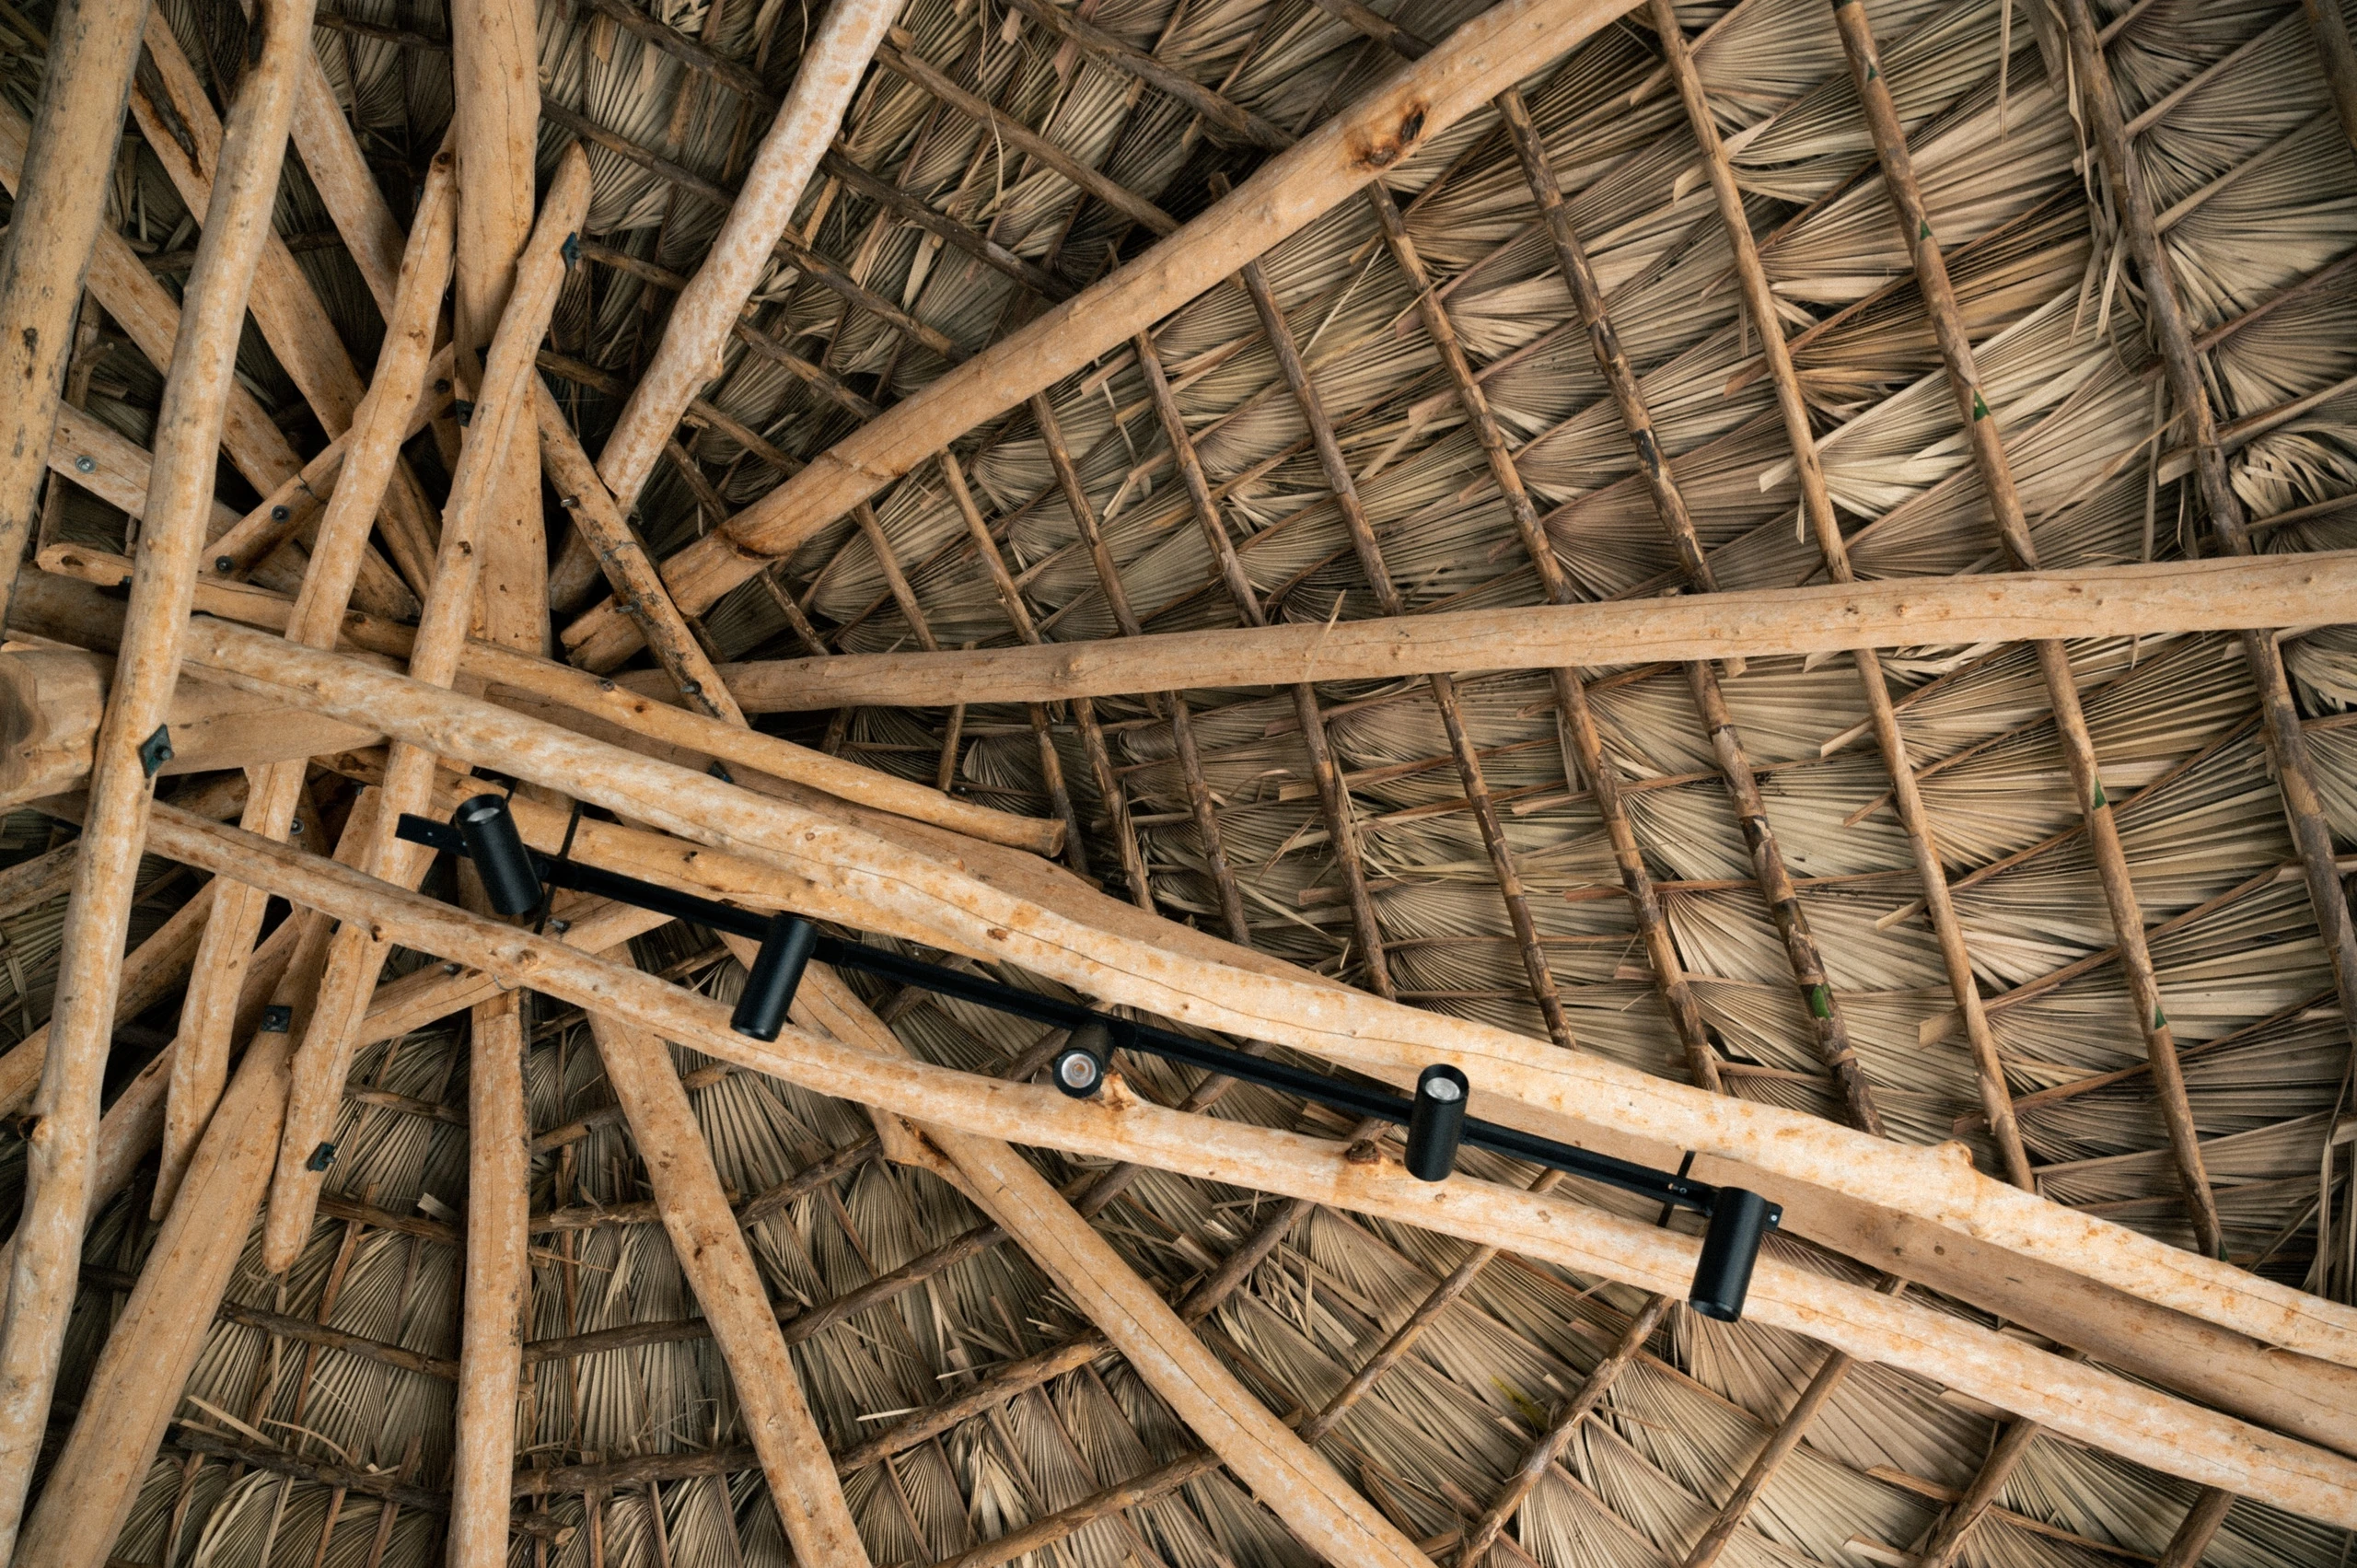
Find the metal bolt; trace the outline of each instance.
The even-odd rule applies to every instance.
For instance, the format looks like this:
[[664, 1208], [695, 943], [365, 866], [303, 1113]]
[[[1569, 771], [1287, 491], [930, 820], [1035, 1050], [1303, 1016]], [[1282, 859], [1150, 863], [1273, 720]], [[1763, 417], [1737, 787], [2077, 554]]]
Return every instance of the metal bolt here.
[[272, 506], [271, 516], [273, 521], [284, 521], [289, 518], [291, 515], [290, 509], [286, 505], [280, 505]]
[[77, 471], [87, 474], [95, 471], [97, 466], [94, 459], [87, 455], [81, 455], [75, 458], [75, 466]]
[[215, 558], [214, 564], [216, 573], [226, 574], [235, 570], [236, 563], [233, 557], [225, 554]]

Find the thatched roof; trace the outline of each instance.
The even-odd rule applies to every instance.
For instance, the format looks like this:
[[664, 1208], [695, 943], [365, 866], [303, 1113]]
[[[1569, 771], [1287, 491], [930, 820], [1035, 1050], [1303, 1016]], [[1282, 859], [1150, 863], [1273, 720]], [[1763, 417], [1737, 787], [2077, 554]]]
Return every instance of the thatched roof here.
[[[2347, 1565], [2357, 1516], [2357, 1173], [2347, 891], [2357, 843], [2357, 604], [2285, 627], [2212, 610], [2112, 609], [2155, 578], [2117, 569], [2357, 550], [2357, 83], [2320, 0], [2094, 0], [2100, 93], [2057, 1], [906, 0], [700, 383], [663, 410], [644, 468], [614, 472], [632, 391], [659, 382], [674, 299], [709, 259], [766, 132], [798, 86], [823, 7], [640, 0], [541, 4], [537, 175], [586, 149], [586, 210], [532, 337], [562, 420], [591, 454], [665, 578], [601, 550], [603, 487], [560, 475], [522, 542], [486, 542], [476, 626], [523, 652], [1065, 834], [1058, 857], [877, 825], [909, 809], [742, 757], [713, 765], [778, 830], [843, 820], [1025, 906], [1793, 1112], [1785, 1137], [1960, 1145], [1983, 1175], [2100, 1222], [2068, 1252], [1707, 1146], [1841, 1196], [1767, 1247], [1791, 1276], [1858, 1298], [1904, 1277], [1909, 1322], [2049, 1353], [2325, 1477], [2306, 1512], [2173, 1460], [2174, 1417], [2141, 1430], [2058, 1430], [1895, 1353], [1852, 1356], [1829, 1307], [1821, 1331], [1665, 1307], [1652, 1277], [1269, 1186], [1016, 1141], [1263, 1414], [1303, 1430], [1353, 1501], [1439, 1563]], [[87, 1568], [431, 1568], [468, 1507], [510, 1515], [514, 1568], [767, 1568], [795, 1556], [679, 1218], [678, 1147], [643, 1145], [586, 1012], [554, 981], [518, 1017], [456, 989], [436, 1012], [360, 1030], [291, 1268], [269, 1254], [261, 1209], [212, 1217], [241, 1251], [153, 1450], [124, 1458], [129, 1516]], [[1173, 1568], [1343, 1561], [1179, 1406], [1032, 1236], [985, 1199], [974, 1171], [855, 1099], [684, 1045], [666, 1046], [874, 1563]], [[562, 821], [586, 798], [641, 871], [759, 907], [782, 877], [852, 939], [1145, 1013], [1106, 959], [1012, 962], [702, 809], [697, 778], [724, 752], [455, 661], [461, 692], [668, 763], [690, 829], [600, 794], [602, 781], [481, 764]], [[398, 233], [371, 254], [298, 119], [236, 382], [276, 435], [232, 436], [210, 502], [266, 529], [273, 488], [355, 420], [307, 365], [389, 363]], [[84, 638], [54, 610], [160, 548], [135, 517], [167, 388], [150, 337], [93, 273], [5, 660]], [[333, 0], [311, 30], [333, 107], [397, 231], [458, 158], [458, 306], [463, 318], [490, 155], [454, 128], [453, 36], [528, 10]], [[99, 223], [168, 303], [188, 285], [219, 142], [263, 29], [227, 0], [157, 0]], [[1549, 637], [1539, 607], [1744, 595], [1709, 657], [1368, 665], [1334, 678], [1216, 651], [1267, 626], [1521, 611], [1487, 633]], [[87, 784], [21, 767], [0, 826], [0, 1210], [27, 1188]], [[1213, 285], [1140, 308], [1127, 286], [1220, 238], [1303, 140], [1509, 10], [1548, 12], [1563, 41], [1268, 228]], [[513, 1197], [470, 1182], [484, 1059], [519, 1028], [531, 1214], [510, 1502], [470, 1500], [458, 1395], [498, 1336], [463, 1342], [470, 1248]], [[293, 680], [261, 703], [258, 736], [322, 703], [357, 739], [273, 751], [261, 738], [214, 740], [163, 797], [231, 818], [270, 763], [309, 827], [292, 842], [350, 856], [412, 736], [390, 714], [342, 710]], [[408, 436], [349, 624], [365, 655], [407, 657], [463, 454], [486, 438], [482, 330]], [[100, 1361], [141, 1274], [177, 1278], [151, 1218], [155, 1125], [100, 1183], [46, 1422], [35, 1500], [90, 1454], [64, 1446], [122, 1386]], [[1803, 588], [2096, 569], [2088, 604], [2024, 642], [1857, 634], [1758, 652]], [[852, 981], [901, 1049], [983, 1079], [1030, 1075], [1061, 1035], [962, 1001]], [[1195, 1074], [1144, 1055], [1118, 1063], [1132, 1091], [1354, 1158], [1382, 1135], [1267, 1087], [1205, 1094]], [[175, 1039], [197, 1035], [184, 941], [111, 1033], [110, 1101]], [[733, 1001], [743, 954], [688, 922], [640, 923], [607, 958]], [[34, 118], [52, 34], [99, 0], [0, 2], [0, 100]], [[1028, 643], [1146, 646], [1179, 690], [1089, 689], [1084, 656], [959, 682]], [[124, 929], [134, 956], [181, 909], [215, 900], [151, 842]], [[1533, 1111], [1611, 1150], [1699, 1140], [1596, 1100]], [[1228, 1028], [1181, 1027], [1325, 1071], [1377, 1074], [1371, 1056]], [[308, 559], [278, 531], [225, 577], [295, 594]], [[2151, 1307], [2113, 1257], [2227, 1264]], [[480, 950], [389, 948], [398, 976], [506, 974]], [[1548, 1201], [1651, 1225], [1654, 1207], [1579, 1179]], [[1469, 1151], [1456, 1182], [1525, 1189], [1540, 1173]], [[769, 867], [770, 883], [696, 869], [697, 842]], [[1898, 159], [1920, 187], [1922, 234], [1894, 220]], [[2328, 1325], [2269, 1349], [2260, 1309]], [[37, 1514], [26, 1560], [74, 1557]]]

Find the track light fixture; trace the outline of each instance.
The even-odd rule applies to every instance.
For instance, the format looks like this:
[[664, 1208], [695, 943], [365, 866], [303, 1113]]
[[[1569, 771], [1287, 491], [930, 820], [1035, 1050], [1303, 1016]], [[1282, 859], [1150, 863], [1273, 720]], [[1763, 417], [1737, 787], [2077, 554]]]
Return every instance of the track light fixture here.
[[1471, 1085], [1462, 1071], [1443, 1063], [1423, 1069], [1411, 1098], [1349, 1078], [1316, 1073], [941, 966], [819, 934], [812, 921], [788, 913], [765, 915], [530, 850], [523, 842], [504, 797], [488, 794], [461, 805], [449, 826], [407, 813], [399, 819], [398, 837], [475, 858], [495, 908], [512, 916], [538, 908], [548, 887], [571, 889], [683, 919], [762, 944], [730, 1022], [741, 1034], [769, 1041], [780, 1033], [800, 979], [812, 958], [1072, 1031], [1050, 1063], [1051, 1080], [1067, 1096], [1088, 1099], [1102, 1089], [1117, 1051], [1139, 1052], [1260, 1086], [1340, 1111], [1350, 1118], [1406, 1127], [1406, 1167], [1422, 1181], [1445, 1181], [1464, 1145], [1559, 1170], [1638, 1195], [1703, 1215], [1708, 1225], [1688, 1303], [1700, 1315], [1724, 1321], [1738, 1320], [1763, 1237], [1781, 1220], [1781, 1207], [1749, 1191], [1704, 1183], [1469, 1116]]

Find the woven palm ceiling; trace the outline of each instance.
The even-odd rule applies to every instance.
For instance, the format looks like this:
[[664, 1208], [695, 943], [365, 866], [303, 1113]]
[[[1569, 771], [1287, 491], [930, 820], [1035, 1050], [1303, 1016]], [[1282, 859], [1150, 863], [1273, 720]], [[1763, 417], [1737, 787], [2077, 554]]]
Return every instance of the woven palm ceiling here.
[[[1683, 1081], [1922, 1144], [1963, 1139], [1984, 1172], [2026, 1167], [2052, 1201], [2341, 1302], [2357, 1301], [2350, 1034], [2262, 736], [2259, 695], [2230, 634], [2073, 640], [2063, 647], [2150, 943], [2215, 1237], [2203, 1237], [2057, 725], [2049, 668], [2024, 644], [1888, 650], [1879, 664], [1951, 896], [2019, 1146], [1992, 1137], [1982, 1074], [1851, 656], [1577, 672], [1584, 715], [1549, 670], [1020, 703], [801, 710], [791, 661], [1826, 581], [1760, 334], [1788, 342], [1852, 569], [1863, 578], [1976, 574], [2015, 565], [1994, 522], [1833, 13], [1822, 0], [1676, 8], [1781, 318], [1750, 319], [1723, 207], [1650, 15], [1643, 6], [1520, 86], [1695, 547], [1683, 552], [1501, 113], [1446, 128], [1346, 201], [1132, 343], [970, 432], [694, 617], [762, 728], [1015, 815], [1065, 818], [1070, 865], [1108, 891], [1266, 955]], [[1095, 282], [1481, 9], [1478, 0], [909, 0], [723, 362], [638, 500], [634, 522], [658, 558], [726, 527], [805, 462]], [[1100, 1163], [1034, 1151], [1051, 1178], [1270, 1410], [1314, 1425], [1318, 1449], [1410, 1539], [1446, 1562], [1486, 1513], [1505, 1513], [1483, 1562], [1631, 1568], [1685, 1562], [1829, 1353], [1798, 1335], [1340, 1210], [1145, 1170], [1107, 1184]], [[872, 1561], [1218, 1568], [1319, 1559], [1202, 1446], [1068, 1298], [950, 1184], [883, 1157], [861, 1108], [681, 1051], [679, 1063]], [[144, 1568], [428, 1568], [444, 1551], [467, 1202], [463, 1019], [377, 1041], [352, 1071], [322, 1215], [300, 1263], [242, 1265], [110, 1562]], [[2045, 0], [1869, 0], [1864, 15], [2043, 568], [2217, 554], [2185, 424], [2167, 395], [2144, 285]], [[2357, 548], [2357, 159], [2301, 6], [2277, 0], [2096, 3], [2104, 54], [2214, 409], [2233, 491], [2263, 552]], [[792, 1556], [643, 1168], [578, 1013], [537, 1002], [525, 1060], [536, 1220], [510, 1561], [517, 1568], [738, 1568]], [[594, 454], [660, 342], [672, 296], [705, 255], [818, 13], [780, 0], [545, 2], [538, 14], [543, 175], [579, 141], [593, 193], [540, 363]], [[1987, 1568], [2065, 1568], [2160, 1560], [2197, 1490], [1926, 1380], [1864, 1362], [1834, 1387], [1757, 1500], [1738, 1509], [1721, 1562], [1903, 1565], [1935, 1549]], [[449, 17], [436, 0], [342, 0], [315, 33], [318, 55], [395, 212], [405, 217], [451, 116]], [[2349, 627], [2292, 628], [2281, 639], [2334, 839], [2357, 846], [2357, 637]], [[354, 358], [375, 354], [381, 319], [325, 208], [291, 158], [276, 223]], [[115, 1198], [94, 1223], [60, 1410], [75, 1399], [152, 1237], [144, 1191]], [[921, 1058], [1002, 1074], [1039, 1043], [1030, 1026], [953, 1002], [872, 990], [868, 998]], [[196, 218], [134, 120], [108, 222], [173, 284]], [[2350, 1562], [2350, 1532], [2245, 1500], [2197, 1559], [2230, 1568]], [[29, 1035], [47, 1016], [63, 881], [1, 920], [0, 1030]], [[228, 0], [158, 0], [157, 13], [218, 109], [248, 23]], [[91, 415], [145, 446], [162, 374], [118, 336], [75, 393]], [[707, 932], [668, 926], [633, 941], [640, 966], [727, 999], [743, 970]], [[607, 591], [592, 555], [550, 505], [551, 649]], [[0, 6], [0, 93], [29, 110], [40, 80], [44, 8]], [[122, 549], [125, 517], [60, 483], [41, 542]], [[240, 369], [299, 447], [319, 436], [295, 382], [250, 332]], [[1454, 362], [1493, 419], [1553, 555], [1535, 563]], [[1341, 1138], [1339, 1118], [1241, 1087], [1208, 1113]], [[154, 930], [192, 886], [159, 859], [134, 934]], [[5, 823], [11, 861], [67, 841], [20, 811]], [[1772, 1253], [1851, 1281], [1864, 1265], [1783, 1237]], [[124, 1073], [170, 1030], [171, 1007], [118, 1037]], [[1991, 1506], [1950, 1530], [1948, 1508], [1999, 1463]], [[1142, 1092], [1178, 1103], [1190, 1079], [1127, 1063]], [[1469, 1171], [1527, 1186], [1535, 1172], [1469, 1156]], [[1440, 1295], [1405, 1352], [1352, 1383]], [[926, 1413], [946, 1398], [994, 1389], [953, 1423]], [[17, 1134], [0, 1151], [11, 1204], [25, 1166]], [[1305, 367], [1314, 400], [1289, 380], [1273, 332]], [[1914, 1298], [1983, 1325], [1990, 1315], [1922, 1292]]]

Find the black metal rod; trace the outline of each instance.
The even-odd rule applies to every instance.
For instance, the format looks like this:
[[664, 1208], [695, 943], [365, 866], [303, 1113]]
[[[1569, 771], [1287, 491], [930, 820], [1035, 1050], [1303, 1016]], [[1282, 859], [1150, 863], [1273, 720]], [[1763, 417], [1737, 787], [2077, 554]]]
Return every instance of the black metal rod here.
[[[1260, 1058], [943, 966], [822, 935], [813, 956], [836, 968], [855, 970], [1046, 1025], [1074, 1029], [1097, 1022], [1109, 1029], [1115, 1048], [1138, 1051], [1240, 1080], [1328, 1107], [1355, 1120], [1375, 1120], [1403, 1127], [1411, 1122], [1414, 1104], [1409, 1097]], [[1461, 1143], [1711, 1216], [1722, 1189], [1469, 1115], [1462, 1124]], [[570, 860], [560, 861], [533, 851], [532, 857], [544, 881], [758, 941], [769, 934], [772, 917]], [[427, 819], [404, 813], [396, 832], [402, 839], [464, 855], [468, 848], [458, 831]], [[1781, 1217], [1780, 1206], [1770, 1204], [1765, 1224], [1772, 1227]]]

